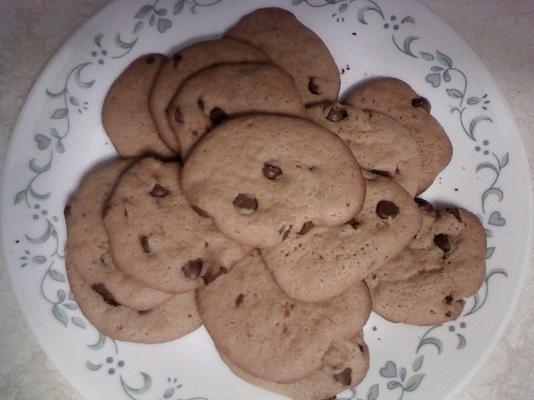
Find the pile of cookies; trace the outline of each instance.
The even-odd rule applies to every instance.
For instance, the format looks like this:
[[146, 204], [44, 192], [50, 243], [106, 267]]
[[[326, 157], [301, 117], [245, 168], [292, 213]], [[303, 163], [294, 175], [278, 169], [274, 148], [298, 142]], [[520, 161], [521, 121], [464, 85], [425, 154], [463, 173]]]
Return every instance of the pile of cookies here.
[[169, 58], [158, 53], [142, 56], [125, 69], [109, 90], [102, 111], [103, 125], [120, 157], [98, 166], [86, 175], [65, 208], [68, 236], [66, 263], [71, 288], [84, 315], [103, 333], [118, 340], [153, 343], [177, 339], [204, 324], [223, 360], [238, 376], [252, 383], [296, 399], [325, 399], [361, 381], [368, 370], [369, 355], [362, 330], [372, 310], [391, 321], [427, 326], [459, 317], [465, 298], [477, 292], [485, 275], [485, 233], [477, 218], [466, 209], [436, 208], [416, 196], [428, 188], [451, 158], [452, 148], [445, 132], [430, 113], [430, 103], [404, 83], [392, 78], [375, 78], [356, 87], [339, 103], [339, 73], [333, 58], [320, 38], [284, 9], [262, 9], [245, 16], [220, 39], [195, 43]]

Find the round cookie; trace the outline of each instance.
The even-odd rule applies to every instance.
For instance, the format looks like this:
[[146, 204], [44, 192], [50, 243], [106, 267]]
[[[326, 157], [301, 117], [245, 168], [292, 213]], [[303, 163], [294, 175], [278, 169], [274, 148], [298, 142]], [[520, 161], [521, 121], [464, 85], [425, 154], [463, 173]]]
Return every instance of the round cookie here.
[[322, 400], [329, 399], [346, 388], [356, 386], [365, 376], [369, 367], [369, 355], [368, 348], [363, 339], [363, 331], [350, 340], [335, 342], [327, 352], [328, 356], [323, 358], [323, 367], [307, 377], [293, 383], [276, 383], [255, 377], [241, 369], [231, 362], [224, 354], [220, 354], [221, 358], [236, 375], [248, 382], [266, 389], [289, 397], [295, 400]]
[[116, 267], [111, 257], [108, 235], [105, 229], [102, 214], [104, 207], [120, 176], [128, 167], [131, 163], [127, 161], [119, 161], [115, 160], [89, 172], [83, 179], [81, 183], [65, 208], [65, 214], [68, 238], [66, 250], [66, 263], [75, 269], [87, 285], [104, 294], [115, 302], [136, 310], [147, 310], [155, 307], [170, 299], [173, 295], [150, 288], [132, 278]]
[[392, 78], [378, 78], [370, 80], [355, 88], [345, 97], [345, 103], [358, 107], [382, 112], [388, 115], [406, 127], [419, 146], [421, 161], [421, 179], [418, 190], [419, 194], [431, 185], [435, 178], [448, 164], [452, 156], [452, 145], [446, 133], [438, 122], [430, 113], [430, 104], [427, 99], [418, 95], [409, 85], [400, 80]]
[[376, 174], [390, 177], [409, 192], [412, 196], [416, 195], [420, 181], [421, 167], [420, 152], [417, 144], [406, 128], [391, 118], [384, 114], [337, 103], [326, 103], [309, 107], [306, 111], [309, 119], [333, 132], [343, 139], [355, 156], [361, 167]]
[[161, 138], [167, 145], [177, 153], [180, 153], [180, 144], [169, 123], [169, 119], [174, 117], [167, 110], [177, 90], [190, 75], [212, 65], [220, 63], [243, 62], [268, 62], [269, 58], [262, 51], [251, 45], [240, 41], [228, 38], [217, 40], [211, 40], [199, 42], [182, 49], [164, 63], [155, 81], [150, 94], [150, 110]]
[[102, 124], [117, 152], [122, 157], [137, 157], [147, 155], [151, 155], [163, 158], [169, 158], [175, 155], [161, 140], [149, 110], [148, 99], [149, 93], [157, 74], [166, 57], [160, 54], [149, 54], [138, 58], [134, 61], [123, 71], [112, 85], [107, 94], [102, 108]]
[[477, 217], [463, 209], [446, 209], [434, 210], [427, 204], [422, 205], [423, 223], [421, 230], [407, 248], [366, 280], [369, 286], [373, 300], [373, 310], [383, 317], [393, 322], [402, 322], [415, 325], [433, 325], [456, 319], [462, 312], [464, 305], [463, 298], [475, 294], [481, 286], [485, 275], [486, 234]]
[[146, 158], [137, 162], [124, 173], [118, 183], [110, 200], [103, 220], [110, 239], [112, 257], [118, 267], [135, 278], [147, 285], [166, 292], [179, 293], [190, 291], [201, 285], [204, 280], [208, 280], [221, 269], [230, 269], [234, 263], [249, 252], [248, 248], [229, 239], [218, 231], [210, 218], [193, 210], [183, 194], [179, 185], [179, 165], [175, 163], [165, 163], [152, 158]]
[[279, 8], [262, 8], [242, 17], [240, 21], [226, 32], [225, 36], [244, 41], [252, 44], [265, 52], [273, 62], [285, 69], [293, 78], [304, 102], [308, 105], [325, 101], [337, 101], [340, 85], [340, 78], [338, 68], [330, 52], [319, 36], [305, 26], [289, 11]]
[[138, 311], [117, 303], [111, 298], [92, 289], [78, 274], [75, 267], [67, 264], [67, 271], [70, 287], [78, 305], [85, 316], [98, 330], [107, 336], [116, 340], [144, 343], [157, 343], [169, 341], [182, 337], [198, 328], [201, 324], [196, 305], [194, 292], [175, 295], [171, 299], [152, 309], [144, 311]]
[[261, 254], [267, 267], [282, 290], [290, 297], [303, 302], [322, 302], [340, 294], [358, 281], [368, 276], [396, 255], [401, 252], [419, 230], [421, 225], [421, 217], [416, 204], [408, 193], [388, 177], [377, 177], [367, 181], [367, 193], [362, 211], [353, 219], [344, 225], [332, 227], [320, 226], [315, 227], [311, 226], [300, 232], [292, 232], [277, 246], [262, 250]]
[[[327, 302], [316, 304], [299, 303], [287, 297], [278, 287], [267, 270], [258, 252], [254, 250], [250, 255], [238, 262], [230, 272], [221, 276], [208, 285], [197, 290], [197, 302], [201, 318], [220, 353], [224, 354], [233, 364], [254, 376], [274, 382], [281, 383], [296, 382], [321, 369], [329, 356], [335, 359], [332, 353], [336, 344], [344, 340], [349, 340], [359, 332], [368, 319], [371, 305], [368, 289], [362, 280], [341, 295]], [[339, 370], [346, 368], [340, 365]]]
[[261, 113], [283, 114], [304, 117], [305, 111], [299, 94], [295, 87], [293, 79], [282, 69], [272, 64], [264, 63], [231, 63], [215, 65], [202, 70], [188, 78], [180, 88], [169, 107], [170, 115], [169, 121], [180, 143], [182, 155], [186, 155], [194, 144], [212, 127], [227, 118], [238, 114]]
[[334, 134], [310, 122], [301, 119], [284, 116], [262, 115], [249, 115], [232, 119], [216, 127], [197, 144], [187, 159], [182, 172], [182, 188], [190, 202], [211, 215], [220, 230], [233, 239], [251, 246], [265, 248], [278, 244], [289, 231], [298, 232], [309, 220], [317, 225], [338, 225], [349, 220], [361, 209], [365, 192], [365, 186], [358, 163], [346, 145]]

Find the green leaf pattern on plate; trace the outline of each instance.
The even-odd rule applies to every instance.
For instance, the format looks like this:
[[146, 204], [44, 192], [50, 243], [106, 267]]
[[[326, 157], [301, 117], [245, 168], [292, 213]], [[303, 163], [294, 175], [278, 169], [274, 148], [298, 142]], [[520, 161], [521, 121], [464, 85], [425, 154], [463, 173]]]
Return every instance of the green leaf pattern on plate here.
[[[50, 113], [48, 133], [42, 131], [34, 134], [35, 150], [27, 164], [31, 175], [27, 183], [13, 194], [13, 204], [18, 207], [27, 207], [38, 231], [25, 234], [24, 239], [31, 247], [25, 250], [20, 258], [22, 267], [32, 266], [41, 272], [40, 290], [42, 297], [50, 306], [51, 316], [67, 329], [87, 330], [91, 326], [80, 311], [68, 287], [65, 271], [54, 263], [63, 259], [64, 238], [59, 239], [56, 227], [60, 220], [58, 216], [50, 216], [45, 203], [54, 194], [43, 189], [42, 177], [53, 169], [55, 159], [66, 151], [64, 140], [70, 133], [73, 118], [80, 118], [89, 107], [86, 91], [93, 87], [96, 79], [87, 79], [87, 75], [95, 75], [96, 69], [107, 61], [126, 57], [136, 46], [145, 31], [152, 29], [162, 35], [172, 29], [174, 20], [188, 10], [190, 15], [196, 14], [199, 9], [219, 4], [222, 0], [175, 0], [161, 5], [159, 0], [142, 6], [132, 14], [132, 24], [129, 32], [117, 32], [111, 41], [104, 33], [98, 33], [93, 37], [94, 49], [85, 61], [77, 63], [69, 71], [60, 87], [45, 88], [44, 97], [56, 104]], [[412, 16], [400, 16], [384, 11], [377, 0], [288, 0], [289, 5], [319, 8], [325, 7], [325, 14], [342, 24], [350, 17], [364, 28], [386, 31], [388, 39], [401, 56], [407, 56], [430, 64], [428, 74], [422, 78], [434, 89], [443, 89], [455, 104], [449, 108], [452, 115], [458, 115], [458, 127], [474, 145], [474, 149], [488, 158], [477, 165], [475, 173], [492, 178], [481, 196], [481, 213], [479, 217], [484, 224], [489, 238], [493, 236], [491, 229], [505, 226], [506, 220], [497, 207], [506, 197], [499, 184], [503, 169], [510, 163], [509, 153], [500, 154], [489, 150], [489, 139], [479, 139], [480, 124], [493, 124], [493, 119], [485, 114], [491, 102], [487, 94], [472, 93], [468, 86], [468, 78], [452, 57], [441, 49], [432, 50], [420, 48], [421, 38], [413, 34], [403, 35], [403, 27], [417, 28], [417, 20]], [[493, 268], [487, 274], [480, 292], [475, 295], [468, 311], [457, 321], [430, 327], [421, 337], [414, 351], [414, 359], [410, 367], [400, 366], [390, 359], [378, 373], [387, 381], [370, 384], [363, 396], [368, 400], [375, 400], [394, 392], [399, 400], [416, 391], [425, 381], [425, 357], [432, 353], [439, 355], [446, 350], [443, 338], [447, 334], [455, 336], [457, 352], [469, 345], [466, 335], [457, 331], [467, 329], [465, 318], [479, 311], [485, 304], [489, 294], [489, 281], [496, 276], [507, 277], [507, 272], [501, 268]], [[135, 382], [126, 379], [123, 372], [129, 365], [119, 357], [118, 343], [98, 333], [98, 341], [86, 345], [95, 355], [95, 359], [85, 361], [86, 370], [117, 377], [126, 399], [157, 398], [177, 400], [182, 386], [176, 377], [167, 377], [160, 386], [154, 384], [153, 377], [147, 372], [139, 371]], [[358, 391], [354, 387], [336, 398], [343, 400], [355, 400]], [[486, 259], [492, 258], [498, 248], [494, 243], [486, 250]], [[203, 397], [193, 397], [197, 400], [208, 400]]]

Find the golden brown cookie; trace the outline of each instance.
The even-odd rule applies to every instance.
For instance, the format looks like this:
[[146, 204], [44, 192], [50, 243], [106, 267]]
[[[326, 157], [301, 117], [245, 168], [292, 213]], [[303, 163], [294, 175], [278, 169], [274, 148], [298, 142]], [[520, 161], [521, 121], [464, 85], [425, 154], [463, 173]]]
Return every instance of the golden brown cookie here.
[[421, 159], [421, 179], [418, 190], [420, 194], [431, 185], [435, 178], [448, 164], [452, 156], [452, 145], [446, 133], [438, 122], [430, 113], [430, 104], [427, 99], [419, 95], [406, 83], [400, 80], [392, 78], [377, 78], [365, 82], [352, 90], [346, 97], [344, 103], [365, 109], [382, 112], [390, 116], [398, 122], [406, 127], [419, 146]]
[[307, 108], [306, 112], [309, 119], [333, 132], [343, 139], [355, 156], [362, 168], [379, 175], [390, 177], [410, 193], [412, 197], [416, 195], [420, 181], [421, 169], [421, 163], [419, 147], [414, 139], [406, 128], [388, 116], [384, 114], [337, 103], [324, 103]]
[[242, 17], [240, 21], [226, 32], [225, 36], [250, 43], [265, 52], [273, 62], [285, 69], [294, 79], [298, 90], [305, 104], [312, 104], [327, 101], [337, 101], [340, 85], [340, 80], [338, 68], [330, 52], [319, 36], [305, 26], [289, 11], [279, 8], [262, 8]]
[[401, 187], [389, 178], [383, 177], [366, 180], [367, 190], [365, 202], [362, 211], [346, 224], [332, 227], [310, 226], [299, 232], [291, 232], [279, 245], [260, 251], [268, 268], [283, 291], [289, 296], [299, 301], [308, 302], [322, 302], [340, 294], [355, 283], [374, 272], [390, 259], [400, 253], [419, 230], [421, 225], [421, 216], [411, 196]]
[[423, 215], [423, 224], [421, 230], [407, 248], [366, 280], [369, 286], [373, 300], [373, 310], [385, 318], [393, 322], [401, 322], [417, 325], [432, 325], [455, 319], [461, 314], [464, 306], [464, 298], [475, 294], [481, 286], [485, 273], [486, 234], [477, 217], [466, 210], [457, 208], [433, 210], [427, 202], [420, 207]]
[[301, 117], [305, 116], [304, 105], [290, 75], [282, 69], [273, 64], [263, 63], [230, 63], [216, 65], [202, 70], [188, 78], [179, 89], [169, 107], [171, 117], [169, 121], [179, 140], [182, 151], [182, 155], [186, 155], [194, 144], [210, 129], [227, 118], [240, 114], [261, 113], [283, 114]]
[[243, 62], [268, 62], [269, 58], [262, 51], [251, 45], [240, 41], [228, 38], [217, 40], [209, 40], [196, 43], [177, 52], [163, 64], [150, 93], [150, 111], [163, 141], [177, 153], [180, 153], [180, 145], [169, 123], [169, 119], [174, 118], [167, 110], [177, 90], [190, 75], [212, 65], [220, 63]]
[[236, 375], [248, 382], [274, 392], [288, 396], [295, 400], [320, 400], [329, 399], [346, 388], [355, 386], [363, 379], [369, 368], [369, 355], [368, 348], [363, 339], [362, 331], [349, 340], [340, 341], [333, 344], [323, 359], [323, 366], [319, 370], [300, 380], [292, 383], [276, 383], [255, 377], [235, 365], [223, 353], [219, 354], [223, 360]]
[[176, 154], [162, 142], [150, 113], [148, 99], [151, 88], [160, 68], [166, 57], [160, 54], [149, 54], [138, 58], [134, 61], [120, 74], [107, 93], [102, 110], [102, 124], [117, 152], [122, 157], [137, 157], [145, 155], [151, 155], [163, 158], [171, 158]]
[[234, 118], [216, 127], [201, 140], [187, 158], [182, 175], [182, 187], [189, 201], [210, 215], [219, 229], [234, 240], [251, 246], [264, 248], [276, 245], [291, 231], [298, 233], [308, 221], [318, 225], [339, 225], [349, 220], [361, 209], [365, 193], [365, 187], [359, 165], [350, 150], [341, 139], [331, 132], [308, 121], [292, 117], [256, 114]]
[[122, 175], [109, 201], [104, 218], [104, 223], [110, 239], [112, 257], [118, 267], [143, 283], [159, 290], [175, 293], [181, 293], [193, 290], [221, 268], [230, 269], [234, 263], [248, 253], [250, 249], [228, 238], [218, 231], [211, 219], [193, 209], [184, 196], [179, 185], [180, 168], [178, 163], [165, 163], [153, 158], [146, 158], [137, 162]]
[[85, 316], [99, 331], [113, 339], [132, 342], [147, 343], [156, 343], [168, 341], [182, 337], [198, 328], [201, 324], [196, 305], [194, 292], [175, 295], [171, 299], [152, 309], [141, 311], [134, 310], [118, 303], [104, 291], [97, 287], [90, 287], [79, 275], [73, 265], [67, 265], [67, 271], [70, 287], [78, 305]]
[[219, 352], [225, 355], [234, 365], [252, 375], [272, 382], [285, 383], [296, 382], [320, 370], [330, 358], [341, 362], [335, 367], [336, 371], [343, 371], [349, 367], [349, 357], [341, 359], [335, 352], [339, 343], [352, 338], [359, 333], [368, 318], [371, 305], [368, 290], [365, 284], [361, 281], [339, 296], [327, 302], [315, 304], [299, 303], [286, 296], [278, 287], [267, 270], [258, 252], [255, 251], [244, 259], [238, 262], [231, 271], [220, 276], [208, 285], [197, 290], [197, 300], [201, 317]]
[[104, 207], [122, 173], [130, 166], [132, 162], [115, 160], [98, 167], [89, 172], [84, 178], [70, 199], [65, 209], [65, 214], [68, 237], [66, 251], [66, 263], [74, 268], [88, 286], [97, 288], [100, 292], [105, 293], [116, 302], [135, 310], [145, 310], [153, 308], [170, 299], [172, 295], [149, 287], [134, 279], [115, 266], [111, 257], [109, 239], [104, 225], [103, 216]]

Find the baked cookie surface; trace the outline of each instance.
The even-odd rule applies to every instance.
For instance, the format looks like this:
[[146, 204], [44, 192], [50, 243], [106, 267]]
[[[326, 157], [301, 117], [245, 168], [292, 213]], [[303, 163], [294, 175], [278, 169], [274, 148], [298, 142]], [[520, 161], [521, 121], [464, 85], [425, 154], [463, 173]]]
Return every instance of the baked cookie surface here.
[[373, 275], [366, 279], [373, 298], [373, 310], [385, 318], [393, 322], [401, 322], [417, 325], [432, 325], [455, 319], [461, 314], [465, 303], [463, 299], [476, 293], [480, 287], [485, 275], [486, 234], [477, 217], [463, 209], [444, 209], [434, 210], [427, 203], [420, 207], [423, 215], [423, 224], [415, 239], [396, 257], [387, 263]]
[[358, 163], [349, 149], [338, 136], [306, 120], [284, 116], [262, 115], [249, 115], [232, 119], [216, 127], [201, 140], [187, 158], [182, 172], [182, 189], [191, 203], [207, 212], [221, 231], [235, 240], [251, 246], [263, 248], [278, 244], [289, 231], [299, 232], [308, 221], [318, 225], [339, 225], [349, 220], [361, 209], [365, 192], [365, 186]]
[[105, 228], [102, 214], [106, 203], [121, 175], [132, 163], [128, 161], [120, 161], [116, 160], [98, 167], [86, 175], [69, 201], [65, 209], [65, 214], [68, 238], [66, 250], [66, 263], [74, 268], [88, 286], [93, 286], [106, 293], [117, 302], [135, 310], [145, 310], [153, 308], [170, 299], [172, 295], [149, 287], [134, 279], [115, 266], [111, 257], [109, 239]]
[[286, 383], [298, 381], [321, 369], [330, 349], [337, 341], [349, 340], [359, 332], [367, 320], [371, 308], [368, 290], [362, 280], [341, 295], [327, 302], [316, 304], [299, 303], [289, 298], [279, 289], [266, 268], [258, 252], [254, 252], [236, 264], [233, 269], [197, 291], [197, 300], [202, 319], [218, 350], [239, 368], [253, 375], [273, 382]]
[[169, 107], [169, 121], [180, 143], [182, 155], [186, 155], [194, 144], [212, 127], [225, 119], [239, 114], [260, 113], [285, 114], [300, 117], [305, 117], [304, 105], [290, 75], [278, 66], [266, 63], [229, 63], [216, 65], [202, 70], [188, 78], [179, 89]]
[[177, 163], [165, 163], [152, 158], [139, 160], [123, 174], [109, 201], [104, 218], [105, 225], [110, 239], [112, 256], [117, 266], [146, 285], [171, 293], [181, 293], [193, 290], [221, 268], [230, 269], [234, 263], [249, 252], [249, 248], [231, 240], [217, 230], [211, 219], [191, 207], [182, 192], [179, 184], [180, 168]]
[[421, 161], [421, 178], [418, 193], [422, 192], [430, 186], [436, 177], [448, 164], [452, 156], [452, 145], [446, 133], [438, 122], [430, 113], [430, 102], [425, 98], [420, 96], [407, 84], [400, 80], [392, 78], [375, 78], [355, 87], [346, 97], [344, 102], [360, 108], [373, 110], [385, 113], [406, 127], [419, 146]]
[[245, 16], [235, 25], [226, 32], [225, 36], [244, 41], [250, 43], [265, 52], [273, 62], [285, 69], [293, 78], [305, 104], [312, 104], [327, 101], [335, 101], [338, 96], [340, 85], [340, 78], [338, 68], [330, 52], [319, 36], [302, 24], [291, 12], [278, 8], [264, 8], [255, 11]]
[[295, 400], [320, 400], [329, 399], [346, 388], [356, 386], [364, 377], [369, 367], [369, 354], [367, 346], [363, 340], [363, 333], [362, 331], [349, 340], [334, 342], [323, 358], [323, 366], [319, 370], [300, 380], [292, 383], [276, 383], [255, 377], [236, 366], [224, 354], [220, 354], [221, 358], [236, 375], [248, 382], [274, 392], [288, 396]]
[[417, 194], [420, 181], [421, 169], [420, 151], [416, 142], [405, 127], [386, 115], [378, 112], [360, 109], [356, 107], [334, 103], [328, 103], [317, 105], [307, 108], [306, 112], [309, 119], [333, 132], [345, 141], [357, 159], [361, 167], [376, 174], [390, 177], [397, 183], [406, 189], [413, 197]]
[[158, 306], [144, 311], [137, 311], [118, 303], [104, 291], [94, 287], [90, 287], [78, 274], [75, 267], [67, 265], [67, 271], [70, 287], [81, 310], [86, 317], [100, 332], [114, 339], [132, 342], [147, 343], [158, 343], [168, 341], [182, 337], [198, 328], [202, 324], [200, 320], [196, 305], [194, 292], [179, 294]]
[[268, 62], [270, 58], [260, 50], [249, 44], [229, 38], [224, 38], [216, 40], [209, 40], [196, 43], [186, 47], [176, 53], [163, 64], [151, 90], [149, 100], [150, 110], [161, 138], [167, 145], [177, 153], [180, 153], [180, 144], [169, 122], [174, 116], [168, 112], [168, 108], [178, 89], [189, 76], [203, 69], [218, 63], [245, 62]]
[[382, 177], [366, 180], [367, 188], [365, 202], [362, 211], [347, 223], [341, 226], [325, 226], [309, 227], [306, 232], [292, 232], [277, 246], [260, 250], [267, 267], [282, 290], [289, 296], [299, 301], [308, 302], [322, 302], [340, 294], [356, 282], [365, 278], [403, 250], [420, 228], [421, 218], [416, 204], [408, 193], [389, 178]]
[[102, 108], [102, 124], [117, 152], [122, 157], [136, 157], [150, 155], [162, 158], [172, 158], [176, 153], [166, 146], [159, 135], [149, 109], [149, 93], [155, 79], [166, 57], [160, 54], [149, 54], [140, 57], [131, 63], [119, 76], [112, 85], [107, 94]]

